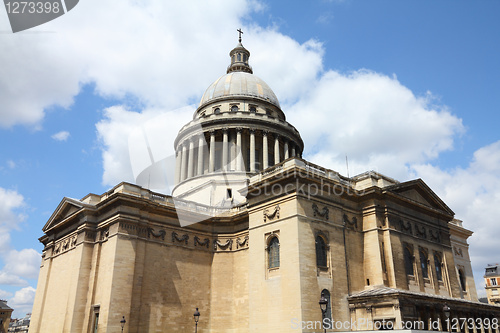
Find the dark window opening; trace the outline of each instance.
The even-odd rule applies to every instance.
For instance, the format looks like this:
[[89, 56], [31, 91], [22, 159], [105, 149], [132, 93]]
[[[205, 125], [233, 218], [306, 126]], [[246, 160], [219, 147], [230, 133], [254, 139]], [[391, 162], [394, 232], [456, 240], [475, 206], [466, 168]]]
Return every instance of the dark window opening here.
[[436, 273], [436, 276], [438, 281], [442, 281], [442, 273], [441, 264], [441, 260], [439, 255], [435, 254], [434, 257], [434, 261]]
[[316, 252], [317, 266], [320, 267], [327, 267], [327, 247], [325, 241], [322, 237], [318, 235], [316, 238]]
[[405, 271], [407, 275], [414, 275], [412, 255], [410, 251], [407, 247], [405, 247], [404, 252], [404, 257]]
[[327, 301], [327, 306], [325, 314], [325, 318], [329, 318], [331, 321], [332, 317], [331, 300], [330, 293], [327, 289], [323, 289], [321, 293], [321, 297], [322, 295]]
[[280, 265], [280, 257], [279, 240], [277, 237], [273, 237], [270, 241], [269, 243], [268, 252], [268, 268], [278, 268]]
[[425, 278], [429, 278], [428, 269], [427, 257], [423, 251], [420, 251], [419, 256], [420, 254], [420, 261], [422, 272], [423, 277]]
[[459, 278], [462, 290], [465, 291], [466, 291], [466, 282], [464, 273], [462, 269], [459, 269], [458, 274], [459, 272]]

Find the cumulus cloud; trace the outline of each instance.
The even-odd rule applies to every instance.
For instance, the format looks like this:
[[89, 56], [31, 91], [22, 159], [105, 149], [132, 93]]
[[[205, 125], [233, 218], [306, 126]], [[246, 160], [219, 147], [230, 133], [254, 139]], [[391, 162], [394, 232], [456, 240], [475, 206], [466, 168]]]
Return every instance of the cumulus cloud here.
[[70, 134], [68, 131], [61, 131], [52, 135], [51, 138], [57, 141], [65, 141], [69, 138]]
[[21, 251], [13, 250], [9, 251], [8, 255], [4, 258], [5, 264], [3, 270], [5, 272], [21, 276], [21, 277], [35, 279], [38, 277], [39, 269], [41, 261], [41, 254], [33, 249], [22, 249]]
[[413, 165], [414, 176], [423, 178], [448, 205], [455, 211], [457, 218], [463, 220], [465, 228], [471, 229], [474, 233], [469, 240], [471, 258], [478, 291], [483, 292], [482, 287], [484, 283], [482, 278], [486, 264], [498, 262], [497, 252], [491, 250], [498, 248], [498, 241], [497, 237], [500, 233], [500, 226], [497, 222], [497, 218], [500, 213], [500, 140], [479, 149], [475, 152], [468, 166], [464, 168], [458, 167], [451, 170], [445, 170], [430, 164], [421, 164]]
[[31, 312], [33, 305], [36, 291], [33, 287], [29, 286], [16, 291], [14, 296], [9, 300], [8, 305], [14, 309], [12, 317], [22, 317], [27, 313]]
[[0, 272], [0, 284], [2, 285], [17, 286], [27, 286], [29, 283], [25, 280], [16, 275], [1, 271]]
[[407, 178], [409, 164], [428, 161], [436, 158], [441, 152], [452, 149], [454, 139], [465, 130], [460, 119], [453, 115], [443, 106], [434, 106], [431, 94], [419, 97], [414, 95], [411, 90], [404, 86], [395, 78], [367, 70], [360, 70], [347, 74], [331, 71], [326, 72], [319, 80], [310, 82], [310, 90], [296, 103], [290, 106], [287, 114], [291, 122], [297, 126], [307, 146], [306, 157], [321, 165], [326, 165], [346, 174], [345, 157], [348, 156], [352, 175], [372, 169], [399, 178]]
[[9, 232], [9, 231], [18, 227], [19, 223], [25, 220], [26, 216], [22, 213], [18, 212], [21, 208], [25, 206], [24, 197], [16, 191], [14, 190], [5, 189], [0, 187], [0, 234]]

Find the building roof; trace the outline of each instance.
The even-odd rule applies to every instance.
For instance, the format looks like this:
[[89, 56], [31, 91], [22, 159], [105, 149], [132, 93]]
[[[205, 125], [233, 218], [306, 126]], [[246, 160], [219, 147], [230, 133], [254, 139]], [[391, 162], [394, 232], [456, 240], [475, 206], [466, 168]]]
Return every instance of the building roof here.
[[0, 309], [3, 310], [13, 310], [12, 308], [7, 305], [7, 301], [5, 300], [0, 300]]
[[484, 277], [493, 276], [499, 276], [500, 274], [500, 264], [496, 263], [498, 264], [488, 264], [485, 270], [485, 274]]
[[270, 87], [260, 78], [252, 74], [244, 72], [231, 72], [222, 76], [210, 85], [205, 92], [200, 102], [200, 106], [204, 105], [212, 100], [225, 97], [237, 98], [238, 97], [251, 97], [260, 99], [269, 102], [275, 106], [280, 107], [278, 99]]

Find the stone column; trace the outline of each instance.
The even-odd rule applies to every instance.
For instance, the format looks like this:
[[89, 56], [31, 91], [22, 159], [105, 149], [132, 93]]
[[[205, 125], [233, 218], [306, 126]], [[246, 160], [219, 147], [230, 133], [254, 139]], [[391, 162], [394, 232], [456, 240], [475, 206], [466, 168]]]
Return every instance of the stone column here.
[[254, 129], [250, 129], [250, 172], [255, 172], [255, 157], [256, 153], [255, 142], [255, 131]]
[[223, 130], [223, 143], [222, 162], [222, 168], [225, 172], [228, 168], [228, 129], [226, 128], [224, 129]]
[[181, 170], [181, 161], [182, 157], [181, 150], [179, 147], [177, 150], [176, 158], [176, 162], [175, 179], [175, 184], [177, 184], [180, 182]]
[[284, 158], [285, 160], [289, 158], [290, 157], [289, 154], [289, 150], [288, 141], [285, 141], [284, 144]]
[[275, 165], [280, 163], [280, 159], [279, 142], [279, 135], [277, 134], [275, 134], [275, 138], [274, 153], [274, 163]]
[[236, 131], [237, 131], [236, 144], [236, 150], [234, 158], [236, 159], [236, 171], [242, 171], [242, 161], [243, 157], [242, 144], [241, 136], [242, 128], [237, 128]]
[[296, 152], [295, 145], [292, 145], [291, 153], [292, 157], [296, 157]]
[[263, 169], [261, 170], [267, 169], [268, 167], [268, 131], [263, 131]]
[[201, 134], [198, 141], [198, 170], [197, 175], [203, 175], [204, 163], [204, 145], [205, 141], [204, 138], [204, 134]]
[[189, 139], [189, 152], [188, 165], [188, 169], [187, 173], [188, 177], [189, 178], [193, 177], [194, 171], [194, 143], [193, 139]]
[[215, 156], [215, 132], [216, 131], [212, 130], [210, 132], [210, 143], [209, 162], [209, 173], [213, 173], [214, 172]]
[[180, 179], [181, 182], [185, 180], [186, 179], [187, 163], [187, 148], [185, 144], [183, 142], [182, 146], [182, 150], [181, 157], [182, 157]]

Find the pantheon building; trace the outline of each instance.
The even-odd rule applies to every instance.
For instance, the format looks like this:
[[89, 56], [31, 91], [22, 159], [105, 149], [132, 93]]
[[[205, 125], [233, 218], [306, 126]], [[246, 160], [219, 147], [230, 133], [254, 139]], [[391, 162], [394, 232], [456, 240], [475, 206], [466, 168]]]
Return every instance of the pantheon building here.
[[[79, 200], [64, 198], [45, 225], [40, 240], [44, 246], [30, 332], [121, 332], [164, 332], [194, 332], [195, 327], [199, 333], [355, 331], [391, 329], [497, 333], [500, 307], [478, 302], [466, 240], [473, 234], [454, 218], [454, 212], [420, 179], [401, 182], [371, 170], [350, 178], [302, 159], [304, 144], [297, 129], [288, 122], [277, 97], [269, 86], [254, 74], [249, 62], [250, 53], [242, 44], [241, 40], [231, 52], [227, 72], [208, 87], [191, 121], [181, 128], [174, 144], [176, 153], [175, 184], [171, 195], [157, 193], [139, 185], [123, 182], [102, 195], [90, 194]], [[466, 317], [467, 325], [452, 325]], [[196, 324], [193, 315], [197, 307], [200, 315]]]

